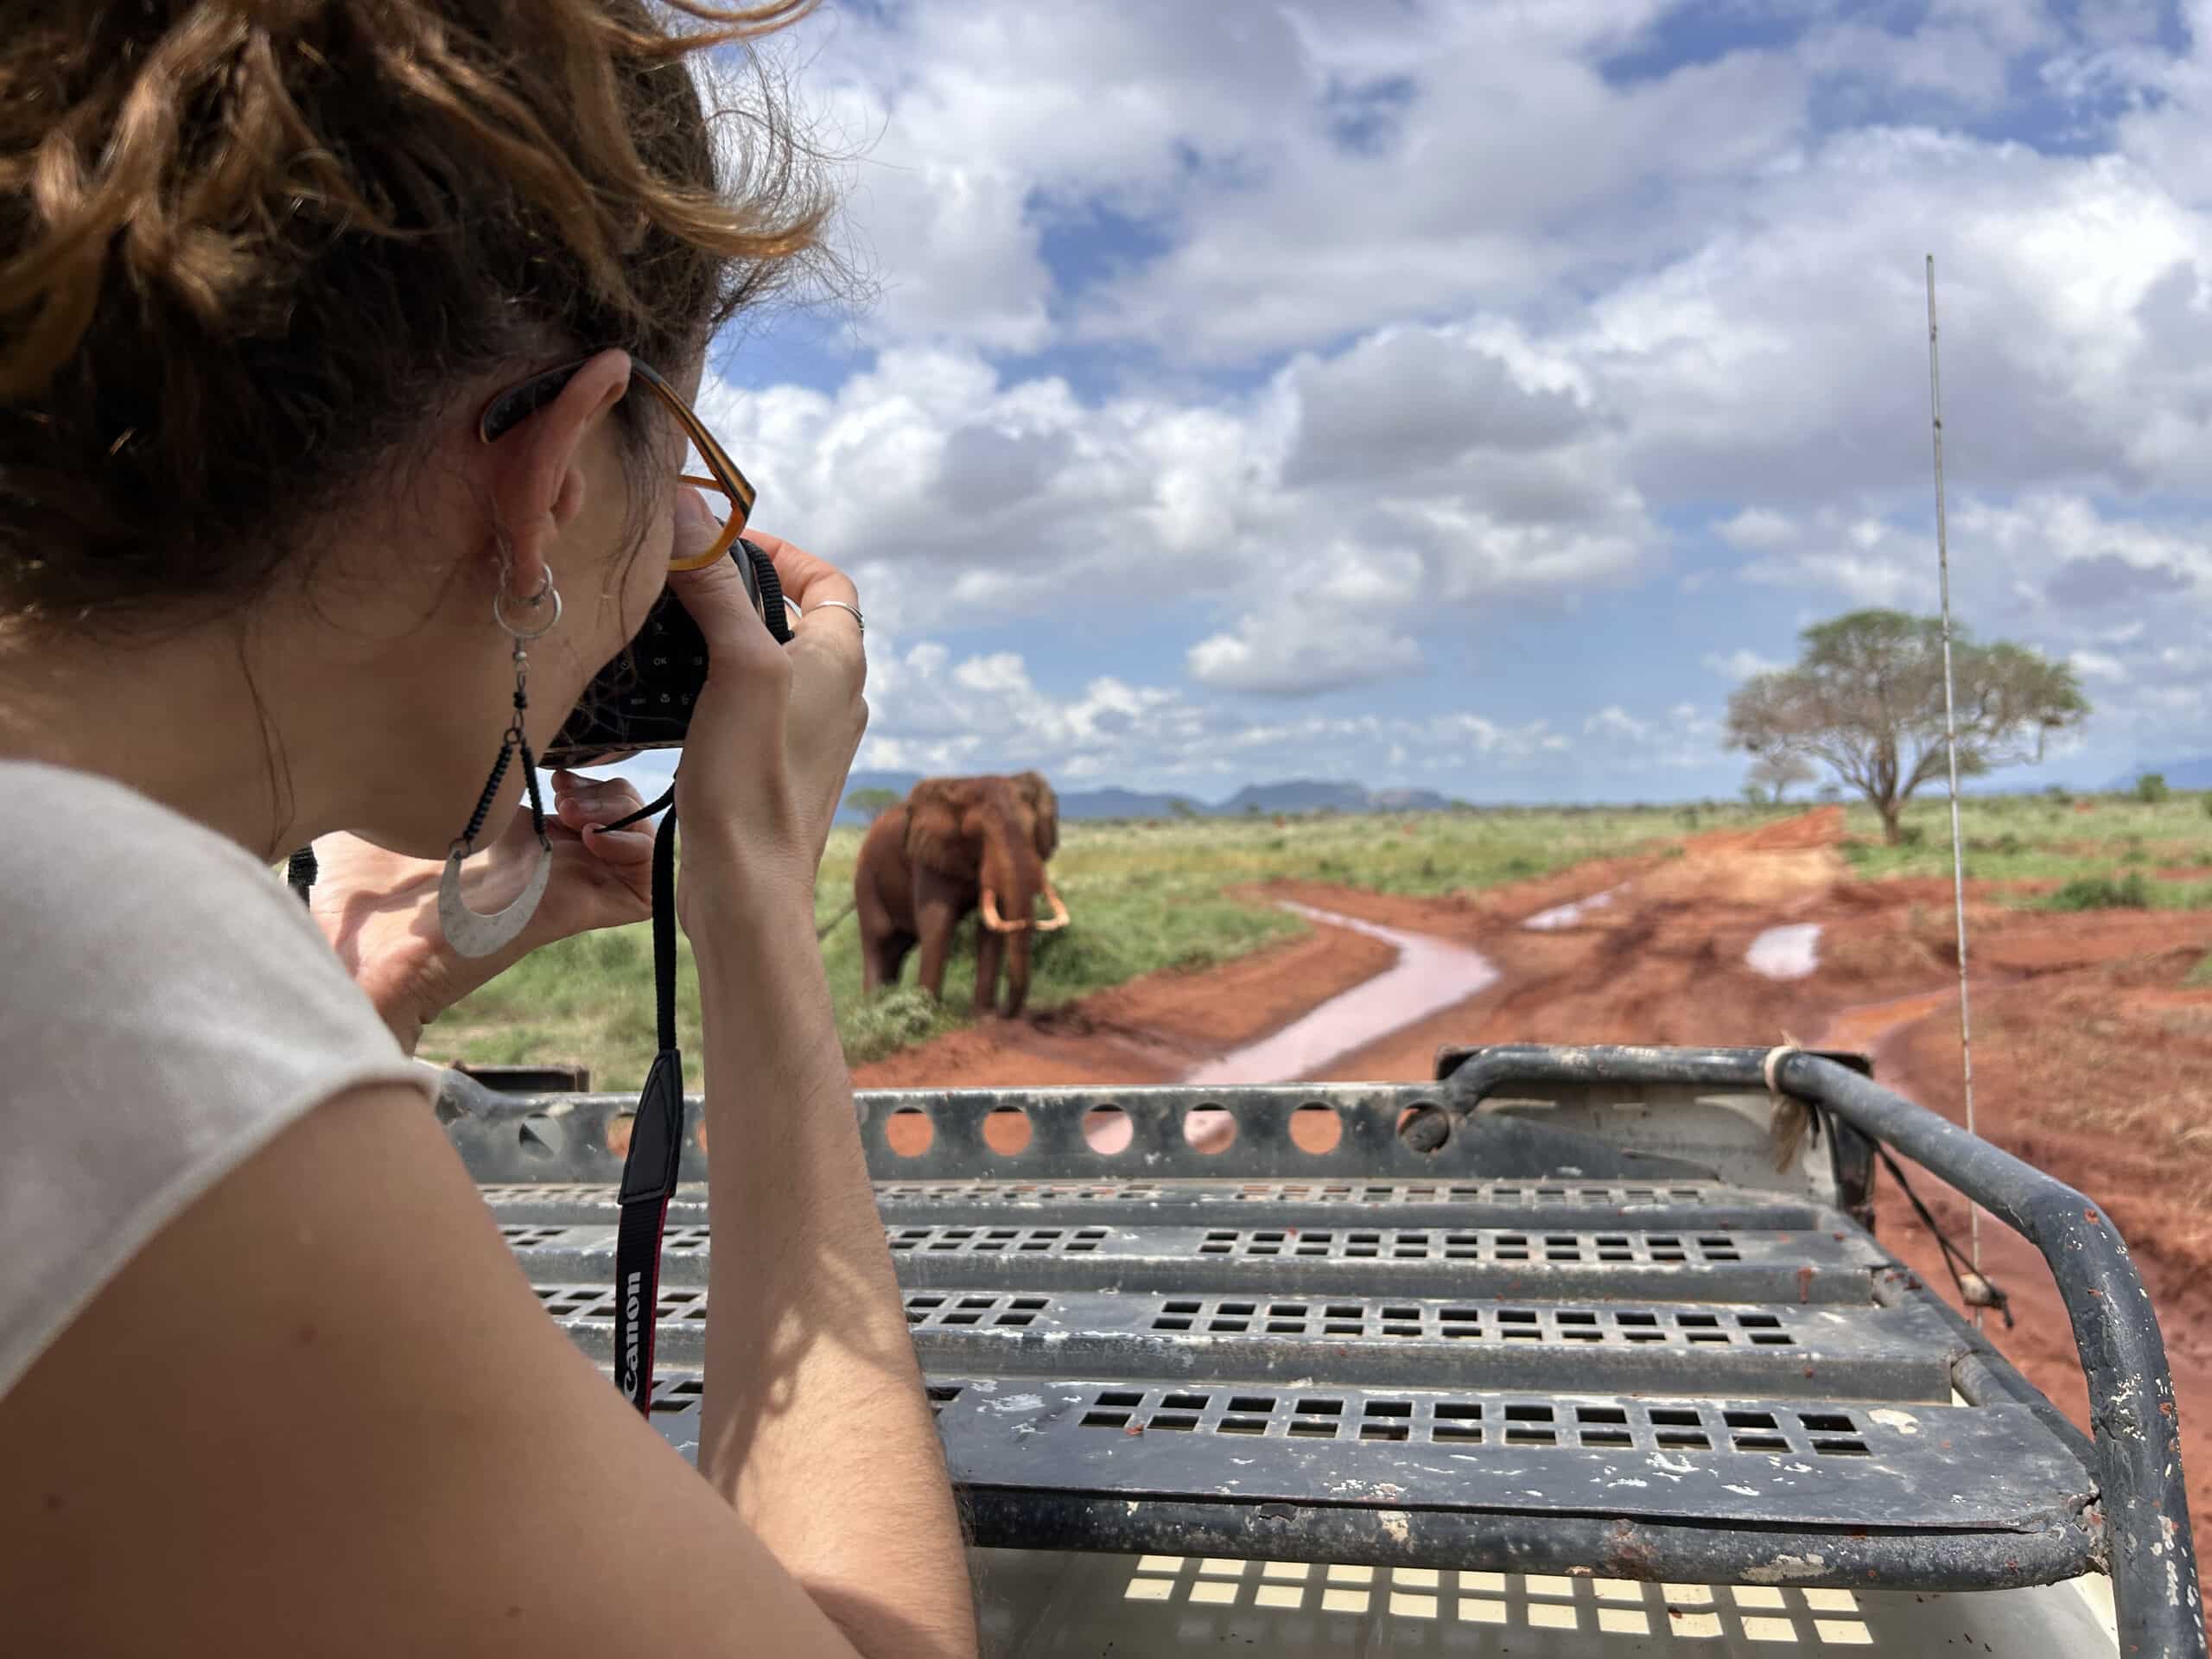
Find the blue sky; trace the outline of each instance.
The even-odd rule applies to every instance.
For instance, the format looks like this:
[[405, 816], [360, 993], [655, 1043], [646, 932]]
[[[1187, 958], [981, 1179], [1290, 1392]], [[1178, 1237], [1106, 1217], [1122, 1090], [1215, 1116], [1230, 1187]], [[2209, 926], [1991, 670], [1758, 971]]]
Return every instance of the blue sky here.
[[1262, 0], [926, 0], [831, 7], [776, 44], [772, 59], [845, 185], [836, 244], [866, 280], [866, 299], [754, 320], [728, 342], [702, 404], [762, 491], [758, 522], [851, 569], [870, 618], [872, 727], [861, 766], [936, 771], [1042, 766], [1061, 781], [1227, 793], [1246, 781], [1318, 774], [1490, 799], [1659, 799], [1733, 791], [1744, 767], [1719, 741], [1726, 695], [1745, 674], [1788, 658], [1798, 628], [1859, 604], [1935, 604], [1922, 257], [1938, 260], [1955, 606], [1970, 626], [2073, 659], [2097, 710], [2082, 740], [2016, 783], [2099, 783], [2139, 762], [2211, 752], [2212, 485], [2212, 0], [1989, 0], [1264, 3]]

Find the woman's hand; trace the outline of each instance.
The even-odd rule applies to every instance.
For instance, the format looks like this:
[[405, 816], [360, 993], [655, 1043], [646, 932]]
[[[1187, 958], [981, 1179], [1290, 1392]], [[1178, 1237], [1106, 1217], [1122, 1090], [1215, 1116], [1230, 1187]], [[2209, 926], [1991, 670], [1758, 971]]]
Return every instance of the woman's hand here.
[[[694, 710], [676, 785], [682, 835], [695, 855], [685, 861], [678, 907], [690, 919], [705, 882], [712, 898], [750, 909], [794, 905], [810, 910], [815, 876], [866, 723], [865, 664], [858, 620], [849, 611], [814, 608], [827, 599], [856, 603], [854, 584], [833, 566], [772, 536], [748, 531], [748, 537], [773, 560], [785, 594], [805, 613], [788, 646], [778, 645], [748, 602], [741, 575], [729, 561], [671, 577], [671, 585], [700, 626], [709, 647], [710, 676]], [[676, 533], [680, 551], [712, 537], [715, 526], [696, 493], [685, 488], [677, 500]]]
[[[319, 872], [310, 899], [310, 911], [346, 967], [410, 1054], [424, 1025], [535, 949], [576, 933], [645, 920], [650, 914], [651, 824], [609, 833], [589, 827], [638, 811], [643, 804], [627, 782], [592, 780], [562, 772], [555, 774], [554, 813], [546, 819], [553, 866], [542, 901], [524, 931], [505, 949], [485, 958], [462, 958], [448, 945], [435, 914], [443, 862], [396, 855], [350, 835], [327, 836], [315, 844]], [[527, 807], [519, 805], [505, 832], [463, 868], [463, 897], [479, 912], [496, 912], [520, 892], [540, 853]]]

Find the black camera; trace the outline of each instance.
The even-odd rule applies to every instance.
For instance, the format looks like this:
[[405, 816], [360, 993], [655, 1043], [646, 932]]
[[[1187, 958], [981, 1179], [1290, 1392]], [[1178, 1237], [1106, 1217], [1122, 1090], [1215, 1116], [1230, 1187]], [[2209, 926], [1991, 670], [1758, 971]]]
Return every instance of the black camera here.
[[[709, 650], [698, 626], [671, 590], [663, 590], [630, 646], [599, 671], [540, 760], [548, 768], [601, 765], [639, 751], [680, 747], [685, 740], [692, 709], [708, 676]], [[754, 609], [779, 644], [792, 638], [780, 585], [771, 558], [756, 545], [741, 537], [730, 550]]]

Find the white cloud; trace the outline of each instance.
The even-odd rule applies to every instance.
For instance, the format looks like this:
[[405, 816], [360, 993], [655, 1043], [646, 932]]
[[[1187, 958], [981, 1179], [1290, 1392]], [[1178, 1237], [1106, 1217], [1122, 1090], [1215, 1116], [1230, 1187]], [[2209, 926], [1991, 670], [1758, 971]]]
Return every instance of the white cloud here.
[[1210, 635], [1190, 648], [1186, 661], [1190, 677], [1202, 683], [1223, 689], [1300, 696], [1414, 671], [1422, 664], [1420, 648], [1411, 638], [1359, 617], [1287, 608], [1245, 617], [1235, 631]]
[[1702, 664], [1713, 672], [1736, 681], [1745, 681], [1760, 674], [1775, 671], [1788, 666], [1785, 662], [1764, 657], [1749, 646], [1740, 646], [1728, 653], [1708, 652], [1700, 658]]
[[1517, 454], [1549, 450], [1586, 432], [1592, 419], [1573, 385], [1542, 384], [1533, 365], [1522, 371], [1466, 331], [1392, 327], [1371, 334], [1332, 359], [1301, 354], [1286, 374], [1300, 410], [1299, 440], [1288, 464], [1308, 476], [1370, 478], [1379, 472], [1414, 472], [1446, 467], [1477, 449]]
[[1014, 696], [1027, 696], [1034, 693], [1022, 656], [1009, 652], [965, 660], [954, 671], [953, 682], [964, 689], [984, 693]]
[[[1174, 221], [1183, 238], [1158, 261], [1131, 272], [1084, 306], [1083, 325], [1095, 337], [1141, 337], [1192, 359], [1239, 359], [1363, 331], [1387, 321], [1534, 299], [1581, 260], [1581, 236], [1601, 221], [1620, 224], [1610, 253], [1656, 233], [1636, 221], [1640, 194], [1729, 175], [1800, 131], [1805, 86], [1786, 60], [1732, 57], [1633, 86], [1609, 86], [1593, 63], [1662, 8], [1645, 3], [1612, 6], [1367, 8], [1301, 16], [1302, 73], [1276, 88], [1270, 123], [1248, 134], [1233, 167], [1199, 175]], [[1347, 143], [1326, 103], [1330, 87], [1402, 87], [1402, 97], [1376, 143]]]
[[[1044, 696], [1023, 658], [915, 645], [892, 670], [902, 710], [882, 744], [1064, 744], [1070, 765], [1112, 768], [1114, 723], [1205, 734], [1173, 765], [1212, 766], [1244, 696], [1381, 686], [1418, 672], [1448, 702], [1472, 631], [1548, 615], [1590, 588], [1645, 582], [1671, 561], [1675, 525], [1705, 524], [1735, 564], [1677, 574], [1740, 639], [1781, 603], [1935, 607], [1921, 255], [1939, 258], [1956, 607], [1982, 634], [2036, 642], [2095, 682], [2101, 725], [2194, 720], [2181, 664], [2212, 615], [2212, 507], [2201, 478], [2212, 416], [2212, 0], [2190, 0], [2177, 54], [2145, 0], [1931, 0], [1909, 27], [1823, 0], [1790, 48], [1618, 73], [1608, 54], [1656, 48], [1670, 0], [1561, 0], [1539, 7], [1131, 7], [1116, 0], [912, 0], [809, 24], [799, 81], [832, 133], [863, 147], [849, 221], [883, 289], [854, 332], [867, 353], [834, 389], [709, 386], [702, 403], [763, 487], [761, 523], [838, 557], [860, 580], [877, 639], [947, 639], [1011, 618], [1084, 643], [1168, 615], [1179, 685]], [[1653, 644], [1654, 704], [1600, 710], [1660, 734], [1680, 724], [1653, 711], [1698, 686], [1698, 645], [1663, 658]], [[1737, 679], [1770, 664], [1750, 646], [1704, 654], [1704, 669]], [[1419, 757], [1427, 731], [1367, 735]], [[1548, 727], [1514, 761], [1561, 753]]]
[[1605, 753], [1608, 768], [1614, 772], [1638, 772], [1654, 768], [1678, 770], [1712, 766], [1721, 753], [1722, 729], [1719, 721], [1694, 702], [1684, 701], [1659, 710], [1632, 713], [1618, 703], [1607, 705], [1584, 719], [1581, 730]]
[[[701, 390], [700, 409], [761, 488], [760, 524], [834, 555], [856, 578], [871, 616], [888, 632], [910, 633], [1063, 607], [1074, 592], [1124, 607], [1169, 594], [1192, 615], [1211, 607], [1221, 619], [1189, 654], [1190, 672], [1205, 683], [1245, 690], [1313, 691], [1410, 671], [1424, 659], [1413, 629], [1507, 594], [1553, 594], [1632, 577], [1662, 538], [1619, 474], [1615, 442], [1584, 416], [1570, 366], [1544, 358], [1505, 328], [1478, 323], [1457, 330], [1373, 336], [1332, 354], [1306, 354], [1243, 397], [1198, 406], [1142, 393], [1084, 401], [1059, 377], [1007, 380], [976, 352], [917, 347], [889, 351], [831, 394], [787, 385], [751, 391], [714, 378]], [[1433, 366], [1412, 426], [1386, 393], [1407, 340]], [[1431, 426], [1448, 431], [1442, 440], [1411, 441]]]
[[925, 640], [902, 652], [887, 641], [871, 650], [871, 728], [856, 764], [861, 769], [940, 771], [1043, 765], [1093, 774], [1117, 765], [1141, 764], [1146, 746], [1193, 746], [1210, 717], [1171, 689], [1131, 685], [1110, 675], [1095, 677], [1074, 697], [1058, 697], [1039, 690], [1021, 654], [999, 652], [957, 662], [942, 645]]
[[1649, 738], [1653, 729], [1649, 722], [1631, 715], [1618, 704], [1611, 704], [1588, 717], [1582, 723], [1585, 734], [1630, 742], [1641, 742]]
[[2056, 156], [1922, 130], [1879, 129], [1835, 135], [1747, 180], [1739, 204], [1715, 217], [1700, 246], [1605, 295], [1575, 338], [1554, 343], [1590, 368], [1600, 402], [1633, 433], [1631, 476], [1647, 486], [1783, 505], [1864, 491], [1925, 494], [1929, 465], [1923, 249], [1936, 252], [1943, 332], [1948, 454], [1955, 477], [1983, 490], [2068, 480], [2183, 486], [2206, 441], [2212, 334], [2201, 296], [2212, 260], [2212, 223], [2144, 170], [2117, 157]]
[[955, 659], [940, 644], [925, 641], [906, 649], [881, 641], [872, 654], [870, 699], [874, 714], [856, 765], [861, 770], [954, 772], [1046, 766], [1056, 778], [1225, 791], [1252, 779], [1299, 775], [1360, 776], [1379, 760], [1395, 772], [1421, 767], [1459, 777], [1492, 767], [1520, 772], [1570, 751], [1572, 741], [1544, 720], [1504, 722], [1465, 709], [1413, 715], [1316, 714], [1250, 721], [1175, 689], [1098, 676], [1074, 696], [1057, 696], [1038, 689], [1026, 659], [1011, 652]]
[[1777, 550], [1795, 544], [1796, 527], [1783, 515], [1767, 509], [1748, 507], [1714, 526], [1716, 533], [1730, 545], [1746, 550]]

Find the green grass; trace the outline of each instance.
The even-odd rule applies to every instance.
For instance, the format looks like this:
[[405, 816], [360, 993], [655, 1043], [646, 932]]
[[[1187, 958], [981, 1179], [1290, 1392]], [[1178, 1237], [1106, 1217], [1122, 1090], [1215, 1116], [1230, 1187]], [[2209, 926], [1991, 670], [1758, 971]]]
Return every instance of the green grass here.
[[[2089, 796], [2096, 810], [2083, 813], [2041, 796], [1965, 798], [1961, 804], [1961, 826], [1967, 875], [1979, 880], [2069, 882], [2083, 879], [2117, 879], [2115, 866], [2212, 869], [2212, 819], [2197, 797], [2180, 794], [2158, 804], [2141, 803], [2130, 795]], [[1861, 876], [1949, 876], [1953, 868], [1948, 802], [1941, 790], [1915, 800], [1904, 815], [1910, 845], [1891, 847], [1881, 844], [1879, 819], [1869, 807], [1853, 806], [1847, 811], [1846, 856]], [[2152, 907], [2198, 908], [2157, 892], [2173, 884], [2153, 882]]]
[[[1686, 834], [1742, 829], [1806, 809], [1797, 801], [1776, 810], [1726, 804], [1620, 809], [1513, 808], [1445, 813], [1068, 824], [1052, 870], [1075, 921], [1038, 944], [1030, 1006], [1044, 1011], [1154, 970], [1203, 968], [1303, 931], [1303, 924], [1262, 902], [1243, 903], [1229, 893], [1279, 878], [1427, 897], [1542, 875], [1592, 858], [1667, 850]], [[639, 1084], [653, 1048], [649, 931], [642, 926], [574, 939], [537, 953], [460, 1006], [424, 1034], [424, 1054], [492, 1062], [573, 1060], [590, 1065], [595, 1086], [626, 1091]], [[1961, 809], [1970, 875], [1991, 880], [2082, 882], [2066, 905], [2141, 901], [2151, 908], [2212, 908], [2212, 815], [2191, 795], [2154, 804], [2106, 795], [2086, 814], [2040, 797], [1969, 798]], [[912, 957], [903, 986], [872, 999], [861, 995], [857, 925], [847, 917], [822, 944], [846, 1055], [856, 1065], [963, 1024], [974, 983], [973, 920], [964, 927], [947, 971], [944, 1009], [914, 988]], [[1949, 874], [1948, 807], [1939, 791], [1907, 810], [1918, 844], [1885, 848], [1872, 809], [1850, 808], [1845, 854], [1862, 876]], [[833, 836], [821, 876], [817, 918], [825, 922], [847, 903], [861, 833], [847, 828]], [[700, 1049], [696, 982], [687, 946], [679, 960], [679, 1034], [696, 1084]], [[2147, 873], [2153, 868], [2205, 868], [2206, 884], [2158, 881]]]
[[[1674, 809], [1573, 810], [1526, 809], [1470, 813], [1312, 817], [1276, 822], [1268, 817], [1066, 825], [1052, 873], [1075, 919], [1068, 929], [1038, 941], [1029, 1007], [1044, 1011], [1154, 970], [1201, 969], [1305, 931], [1302, 922], [1264, 903], [1232, 899], [1228, 892], [1276, 879], [1333, 883], [1388, 893], [1433, 895], [1541, 875], [1593, 857], [1659, 849], [1684, 830]], [[626, 1091], [639, 1084], [654, 1049], [649, 931], [644, 925], [575, 938], [537, 952], [451, 1011], [423, 1035], [424, 1054], [492, 1063], [577, 1061], [590, 1066], [594, 1087]], [[902, 986], [872, 998], [861, 995], [857, 924], [844, 918], [821, 945], [846, 1055], [856, 1065], [964, 1024], [974, 976], [974, 920], [963, 926], [947, 970], [942, 1009], [913, 986], [917, 959], [910, 957]], [[817, 921], [826, 922], [847, 904], [861, 832], [845, 828], [833, 835], [818, 884]], [[678, 1030], [696, 1085], [701, 1053], [696, 976], [687, 942], [679, 950]], [[1700, 829], [1742, 827], [1758, 816], [1732, 804], [1700, 811]]]
[[2075, 912], [2115, 908], [2145, 909], [2153, 907], [2152, 890], [2139, 871], [2133, 871], [2119, 880], [2104, 875], [2075, 877], [2043, 900], [2039, 907], [2059, 912]]

